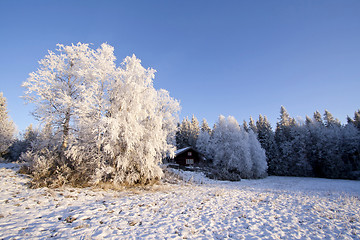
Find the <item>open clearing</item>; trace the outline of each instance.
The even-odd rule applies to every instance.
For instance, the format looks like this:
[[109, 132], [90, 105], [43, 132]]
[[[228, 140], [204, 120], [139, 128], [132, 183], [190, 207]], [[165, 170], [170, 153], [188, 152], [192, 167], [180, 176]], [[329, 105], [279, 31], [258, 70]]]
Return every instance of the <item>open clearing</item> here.
[[193, 183], [165, 184], [154, 187], [158, 190], [127, 190], [121, 191], [71, 188], [55, 189], [29, 189], [26, 185], [30, 178], [16, 173], [18, 165], [0, 163], [0, 239], [105, 239], [276, 239], [360, 239], [360, 181], [286, 177], [270, 177], [260, 180], [243, 180], [239, 182], [225, 182], [209, 180], [197, 173], [180, 173], [185, 180], [189, 180]]

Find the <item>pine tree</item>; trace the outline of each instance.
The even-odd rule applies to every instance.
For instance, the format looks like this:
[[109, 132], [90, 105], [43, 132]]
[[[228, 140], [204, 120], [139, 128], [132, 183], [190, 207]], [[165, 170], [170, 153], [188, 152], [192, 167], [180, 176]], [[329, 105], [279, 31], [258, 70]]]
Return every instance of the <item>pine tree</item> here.
[[211, 129], [208, 124], [206, 119], [204, 118], [202, 121], [200, 129], [201, 131], [208, 132], [209, 134], [211, 133]]
[[312, 124], [313, 120], [307, 115], [306, 116], [305, 124], [308, 126], [311, 124]]
[[189, 146], [196, 148], [196, 144], [199, 133], [200, 133], [199, 122], [195, 116], [193, 115], [191, 120], [190, 131]]
[[341, 127], [337, 125], [329, 125], [329, 126], [321, 129], [322, 131], [320, 140], [321, 146], [319, 149], [319, 157], [321, 168], [320, 176], [330, 178], [340, 178], [344, 174], [346, 170], [342, 160], [341, 154], [342, 137], [341, 131]]
[[176, 144], [178, 149], [184, 148], [190, 146], [196, 149], [197, 139], [200, 132], [200, 130], [199, 123], [197, 119], [193, 114], [191, 121], [189, 121], [188, 117], [184, 118], [178, 129], [176, 136]]
[[255, 133], [257, 133], [257, 127], [255, 123], [255, 122], [251, 116], [250, 115], [249, 124], [249, 129], [250, 129]]
[[246, 121], [244, 119], [243, 124], [243, 129], [247, 132], [249, 132], [249, 127]]
[[307, 157], [307, 142], [309, 138], [309, 132], [306, 125], [295, 124], [291, 128], [291, 139], [290, 143], [291, 153], [288, 157], [287, 160], [289, 164], [289, 171], [287, 175], [303, 177], [308, 177], [313, 176], [312, 167]]
[[8, 151], [9, 147], [10, 147], [14, 140], [15, 126], [11, 119], [9, 118], [7, 108], [6, 102], [6, 98], [4, 97], [2, 92], [0, 92], [0, 158], [4, 156]]
[[272, 170], [275, 175], [289, 175], [289, 158], [291, 158], [292, 150], [291, 143], [292, 139], [291, 132], [291, 127], [295, 124], [295, 120], [291, 118], [285, 108], [285, 107], [281, 106], [280, 113], [280, 118], [276, 128], [275, 135], [275, 140], [278, 147], [279, 152], [279, 156], [276, 160], [272, 165], [274, 167]]
[[341, 124], [339, 120], [334, 118], [332, 114], [327, 110], [325, 110], [324, 117], [324, 122], [326, 127], [329, 127], [335, 125], [340, 126]]
[[257, 130], [257, 137], [262, 147], [265, 151], [267, 160], [268, 168], [268, 173], [271, 175], [275, 173], [276, 166], [275, 165], [278, 155], [277, 145], [276, 144], [275, 139], [275, 135], [272, 129], [271, 125], [266, 116], [263, 117], [260, 113], [258, 121], [256, 122]]
[[360, 130], [360, 110], [358, 110], [358, 111], [354, 113], [354, 119], [351, 119], [348, 115], [347, 118], [348, 124], [352, 123], [350, 124], [352, 124]]
[[315, 122], [320, 123], [318, 124], [323, 124], [321, 113], [319, 111], [315, 111], [313, 117]]
[[343, 140], [342, 153], [342, 158], [349, 171], [347, 177], [356, 179], [359, 176], [354, 176], [352, 172], [356, 172], [360, 171], [360, 132], [353, 123], [349, 123], [343, 128], [342, 133]]
[[177, 149], [181, 149], [190, 146], [190, 140], [189, 142], [191, 135], [191, 124], [188, 118], [189, 117], [185, 117], [179, 126], [178, 129], [176, 136], [176, 143]]

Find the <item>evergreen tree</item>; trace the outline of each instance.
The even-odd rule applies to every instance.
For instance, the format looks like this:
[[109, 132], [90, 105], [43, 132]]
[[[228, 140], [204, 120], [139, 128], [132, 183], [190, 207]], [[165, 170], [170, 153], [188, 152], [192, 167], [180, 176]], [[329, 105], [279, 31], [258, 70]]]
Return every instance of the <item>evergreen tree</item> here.
[[255, 122], [251, 116], [250, 115], [249, 124], [249, 129], [250, 129], [255, 133], [257, 133], [257, 127], [255, 123]]
[[305, 122], [306, 126], [310, 126], [308, 125], [312, 124], [313, 120], [307, 115], [306, 114], [306, 118]]
[[188, 117], [184, 118], [178, 129], [176, 136], [176, 144], [178, 149], [180, 149], [191, 146], [192, 147], [196, 149], [197, 141], [200, 131], [199, 123], [196, 117], [193, 114], [191, 121], [189, 121]]
[[199, 122], [195, 116], [193, 115], [191, 120], [190, 131], [189, 146], [196, 148], [196, 144], [199, 133], [200, 133]]
[[335, 119], [331, 113], [327, 110], [325, 110], [324, 117], [324, 122], [326, 127], [329, 127], [335, 125], [340, 126], [341, 124], [338, 119]]
[[247, 132], [249, 132], [249, 127], [246, 121], [244, 119], [243, 124], [243, 129]]
[[359, 176], [353, 176], [353, 172], [357, 172], [360, 171], [360, 132], [356, 127], [354, 124], [350, 123], [345, 126], [342, 131], [343, 135], [342, 158], [349, 171], [349, 173], [347, 177], [351, 178], [355, 178]]
[[209, 134], [211, 133], [211, 129], [208, 124], [206, 119], [204, 118], [202, 121], [200, 130], [206, 132], [210, 133]]
[[315, 116], [317, 116], [316, 111], [314, 114], [314, 118], [312, 119], [308, 117], [306, 119], [306, 126], [308, 134], [308, 135], [305, 148], [306, 148], [306, 152], [307, 158], [309, 162], [312, 167], [312, 171], [314, 176], [317, 176], [319, 172], [321, 167], [319, 157], [319, 150], [321, 147], [321, 143], [320, 141], [321, 137], [322, 129], [324, 126], [322, 123], [322, 119], [315, 120]]
[[181, 149], [190, 146], [190, 140], [189, 142], [191, 135], [191, 124], [187, 116], [186, 118], [184, 118], [179, 127], [176, 136], [176, 143], [177, 149]]
[[354, 115], [354, 119], [351, 119], [348, 115], [347, 118], [348, 124], [352, 123], [350, 124], [352, 124], [360, 130], [360, 110], [359, 110], [355, 112]]
[[319, 149], [319, 159], [321, 167], [320, 176], [330, 178], [339, 178], [343, 176], [346, 170], [342, 160], [341, 154], [342, 137], [341, 131], [341, 127], [336, 125], [328, 125], [330, 126], [321, 129], [322, 131], [320, 140], [321, 146]]
[[315, 111], [313, 117], [315, 122], [320, 123], [318, 124], [323, 124], [322, 116], [320, 112], [319, 111]]
[[257, 137], [262, 147], [265, 151], [267, 160], [268, 168], [268, 173], [271, 175], [275, 173], [276, 166], [274, 165], [278, 156], [278, 152], [277, 147], [275, 140], [275, 135], [272, 129], [271, 125], [266, 116], [263, 117], [260, 113], [258, 121], [256, 122], [257, 130]]
[[309, 133], [306, 125], [295, 124], [291, 126], [291, 138], [290, 145], [291, 153], [287, 159], [289, 168], [287, 175], [294, 176], [300, 176], [307, 177], [312, 176], [312, 167], [307, 157], [307, 151], [306, 145], [309, 138]]
[[289, 166], [290, 164], [289, 159], [291, 158], [292, 150], [291, 143], [292, 139], [291, 132], [291, 127], [295, 124], [295, 120], [291, 118], [284, 106], [281, 106], [280, 113], [280, 118], [276, 128], [275, 135], [275, 140], [278, 147], [279, 152], [279, 156], [273, 164], [272, 163], [273, 168], [272, 170], [275, 175], [289, 175]]

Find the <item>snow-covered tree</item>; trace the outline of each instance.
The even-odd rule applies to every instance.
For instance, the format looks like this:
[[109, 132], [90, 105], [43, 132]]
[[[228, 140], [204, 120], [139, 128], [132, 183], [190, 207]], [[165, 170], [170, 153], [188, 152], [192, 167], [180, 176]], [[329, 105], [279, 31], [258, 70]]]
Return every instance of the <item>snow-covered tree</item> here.
[[103, 43], [100, 48], [95, 50], [91, 49], [88, 44], [80, 44], [70, 46], [58, 45], [58, 54], [51, 52], [40, 62], [40, 70], [30, 74], [29, 80], [22, 85], [27, 88], [25, 98], [36, 105], [34, 114], [49, 130], [49, 139], [39, 138], [47, 144], [40, 144], [45, 150], [36, 148], [32, 151], [36, 166], [43, 166], [42, 161], [50, 154], [49, 159], [53, 159], [52, 167], [53, 175], [59, 175], [67, 181], [71, 177], [78, 181], [91, 181], [95, 183], [105, 182], [135, 184], [140, 183], [145, 184], [160, 178], [162, 174], [159, 164], [163, 157], [174, 154], [174, 138], [179, 108], [179, 103], [170, 97], [167, 91], [154, 89], [153, 84], [155, 69], [146, 69], [141, 65], [141, 61], [134, 56], [125, 58], [120, 67], [116, 67], [113, 47]]
[[225, 173], [222, 174], [230, 176], [236, 174], [243, 178], [247, 178], [262, 177], [266, 175], [266, 169], [267, 169], [265, 152], [261, 147], [254, 134], [249, 138], [249, 134], [245, 130], [241, 128], [235, 118], [231, 116], [227, 118], [220, 116], [212, 135], [210, 142], [210, 146], [214, 164]]
[[324, 117], [324, 122], [326, 127], [329, 127], [335, 125], [340, 126], [341, 124], [339, 120], [334, 118], [332, 114], [327, 110], [325, 110]]
[[181, 149], [190, 146], [189, 139], [190, 139], [191, 129], [191, 124], [187, 116], [186, 119], [185, 117], [179, 126], [178, 125], [178, 130], [176, 134], [176, 145], [178, 149]]
[[9, 118], [7, 108], [6, 102], [6, 98], [4, 97], [2, 92], [0, 92], [0, 157], [1, 157], [5, 154], [6, 154], [14, 139], [15, 127], [15, 126], [11, 119]]
[[58, 150], [62, 161], [71, 164], [65, 156], [65, 151], [67, 150], [69, 141], [73, 134], [77, 129], [76, 121], [84, 106], [95, 105], [94, 101], [88, 102], [92, 93], [88, 90], [98, 85], [97, 73], [99, 72], [101, 67], [107, 68], [109, 66], [104, 65], [100, 65], [96, 63], [98, 57], [104, 53], [108, 55], [109, 46], [105, 43], [97, 51], [90, 48], [88, 44], [83, 44], [79, 43], [75, 45], [67, 46], [58, 43], [57, 54], [51, 51], [43, 59], [39, 61], [40, 67], [36, 72], [32, 72], [27, 81], [22, 84], [26, 88], [25, 99], [29, 102], [34, 103], [35, 107], [33, 114], [38, 120], [44, 124], [50, 125], [55, 131], [55, 136], [60, 142]]
[[232, 173], [237, 174], [243, 178], [251, 178], [252, 163], [251, 161], [250, 152], [247, 139], [247, 135], [241, 133], [241, 129], [235, 118], [230, 116], [227, 119], [223, 116], [219, 116], [216, 129], [213, 130], [213, 134], [211, 143], [211, 147], [214, 155], [213, 160], [214, 164], [223, 170], [226, 170], [226, 174], [230, 174]]
[[200, 130], [199, 123], [197, 119], [193, 114], [191, 121], [189, 121], [188, 117], [184, 118], [182, 122], [179, 127], [178, 131], [176, 135], [177, 148], [179, 149], [190, 146], [194, 148], [196, 148], [196, 144], [198, 136], [200, 132]]
[[320, 124], [323, 124], [322, 116], [320, 112], [319, 111], [315, 111], [314, 115], [313, 116], [314, 121]]
[[208, 132], [209, 134], [211, 133], [211, 129], [208, 124], [206, 119], [204, 118], [202, 121], [200, 129], [200, 131]]
[[347, 117], [348, 124], [352, 124], [360, 130], [360, 110], [356, 111], [355, 111], [354, 115], [354, 119], [353, 119], [348, 116]]
[[[124, 183], [133, 184], [140, 183], [145, 184], [162, 177], [162, 172], [159, 165], [164, 157], [169, 155], [173, 156], [175, 148], [173, 146], [177, 121], [177, 113], [179, 110], [179, 106], [178, 102], [170, 97], [168, 92], [164, 90], [156, 90], [153, 86], [153, 81], [155, 70], [151, 69], [146, 69], [141, 65], [141, 61], [134, 56], [126, 57], [119, 71], [119, 76], [110, 84], [110, 107], [104, 121], [102, 133], [103, 134], [101, 147], [108, 157], [98, 169], [96, 181], [102, 180], [110, 174], [115, 183]], [[106, 165], [107, 161], [111, 164]]]
[[267, 159], [268, 167], [268, 173], [270, 174], [274, 174], [274, 169], [276, 168], [275, 164], [278, 156], [278, 151], [277, 146], [275, 142], [275, 135], [272, 129], [271, 125], [266, 116], [263, 117], [260, 113], [258, 121], [256, 122], [257, 132], [257, 137], [262, 147], [265, 151]]
[[275, 140], [278, 147], [279, 153], [278, 157], [274, 163], [273, 173], [276, 175], [288, 175], [289, 171], [289, 166], [290, 162], [288, 160], [291, 156], [292, 152], [291, 143], [292, 138], [291, 133], [291, 127], [295, 125], [295, 120], [292, 118], [290, 116], [285, 108], [286, 107], [281, 106], [280, 113], [280, 118], [276, 128], [275, 135]]
[[291, 139], [289, 144], [291, 153], [286, 159], [288, 162], [288, 173], [285, 175], [296, 176], [303, 176], [307, 177], [312, 176], [312, 167], [307, 157], [306, 145], [309, 138], [309, 133], [306, 125], [297, 123], [291, 127]]
[[249, 128], [255, 133], [257, 133], [257, 127], [253, 118], [250, 116], [249, 123]]
[[190, 135], [189, 143], [192, 147], [196, 148], [196, 144], [198, 136], [200, 132], [199, 123], [198, 119], [193, 115], [191, 120]]
[[210, 140], [211, 135], [207, 131], [201, 130], [199, 135], [197, 139], [196, 148], [199, 152], [200, 153], [208, 160], [212, 159], [209, 148]]
[[341, 152], [342, 138], [341, 127], [336, 125], [331, 125], [319, 130], [322, 131], [320, 140], [321, 146], [318, 153], [319, 158], [321, 166], [320, 176], [322, 177], [335, 178], [339, 178], [343, 175], [346, 170], [341, 157], [342, 153]]
[[[349, 169], [349, 171], [360, 171], [360, 132], [353, 123], [348, 123], [342, 130], [342, 136], [343, 140], [342, 153], [343, 154], [342, 159]], [[350, 173], [349, 177], [352, 178], [352, 173]]]
[[313, 123], [313, 121], [307, 114], [305, 118], [305, 123], [307, 126]]
[[209, 127], [207, 122], [206, 119], [203, 119], [202, 122], [199, 135], [198, 136], [196, 144], [196, 149], [208, 160], [212, 159], [209, 153], [209, 148], [211, 133], [211, 128]]
[[261, 145], [257, 138], [255, 133], [251, 130], [250, 130], [248, 134], [249, 138], [248, 137], [250, 151], [250, 155], [252, 163], [253, 163], [252, 167], [252, 171], [253, 177], [251, 178], [263, 178], [267, 176], [267, 172], [268, 166], [265, 151], [261, 146]]
[[245, 121], [247, 120], [243, 120], [243, 128], [247, 133], [249, 131], [249, 127], [247, 122]]

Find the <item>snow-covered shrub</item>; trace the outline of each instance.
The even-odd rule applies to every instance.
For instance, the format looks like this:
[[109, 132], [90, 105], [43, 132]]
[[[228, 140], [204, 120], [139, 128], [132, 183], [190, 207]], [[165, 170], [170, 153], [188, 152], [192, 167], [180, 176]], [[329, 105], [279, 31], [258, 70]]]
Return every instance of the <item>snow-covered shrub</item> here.
[[36, 104], [34, 115], [38, 117], [40, 121], [51, 128], [51, 138], [53, 149], [48, 148], [50, 154], [55, 156], [45, 160], [37, 149], [33, 150], [32, 166], [34, 174], [42, 175], [43, 162], [57, 167], [54, 174], [63, 177], [65, 181], [77, 182], [88, 181], [93, 184], [108, 182], [115, 184], [147, 184], [161, 178], [163, 172], [159, 166], [163, 158], [174, 154], [175, 133], [179, 108], [179, 103], [169, 96], [168, 92], [164, 90], [156, 90], [153, 86], [155, 70], [144, 68], [135, 56], [125, 58], [120, 67], [116, 67], [113, 47], [103, 43], [98, 50], [91, 50], [88, 45], [79, 43], [71, 46], [58, 45], [59, 55], [51, 52], [40, 62], [41, 68], [36, 72], [30, 74], [30, 78], [22, 85], [27, 88], [26, 99]]
[[211, 179], [219, 180], [236, 181], [240, 181], [241, 179], [241, 173], [237, 170], [235, 169], [229, 170], [225, 168], [219, 168], [218, 167], [209, 169], [210, 171], [207, 172], [206, 175], [208, 177]]
[[22, 135], [22, 138], [14, 140], [14, 141], [10, 148], [9, 149], [9, 153], [8, 155], [11, 161], [19, 161], [21, 155], [31, 149], [31, 144], [37, 140], [39, 134], [38, 130], [33, 128], [31, 124], [29, 126]]

